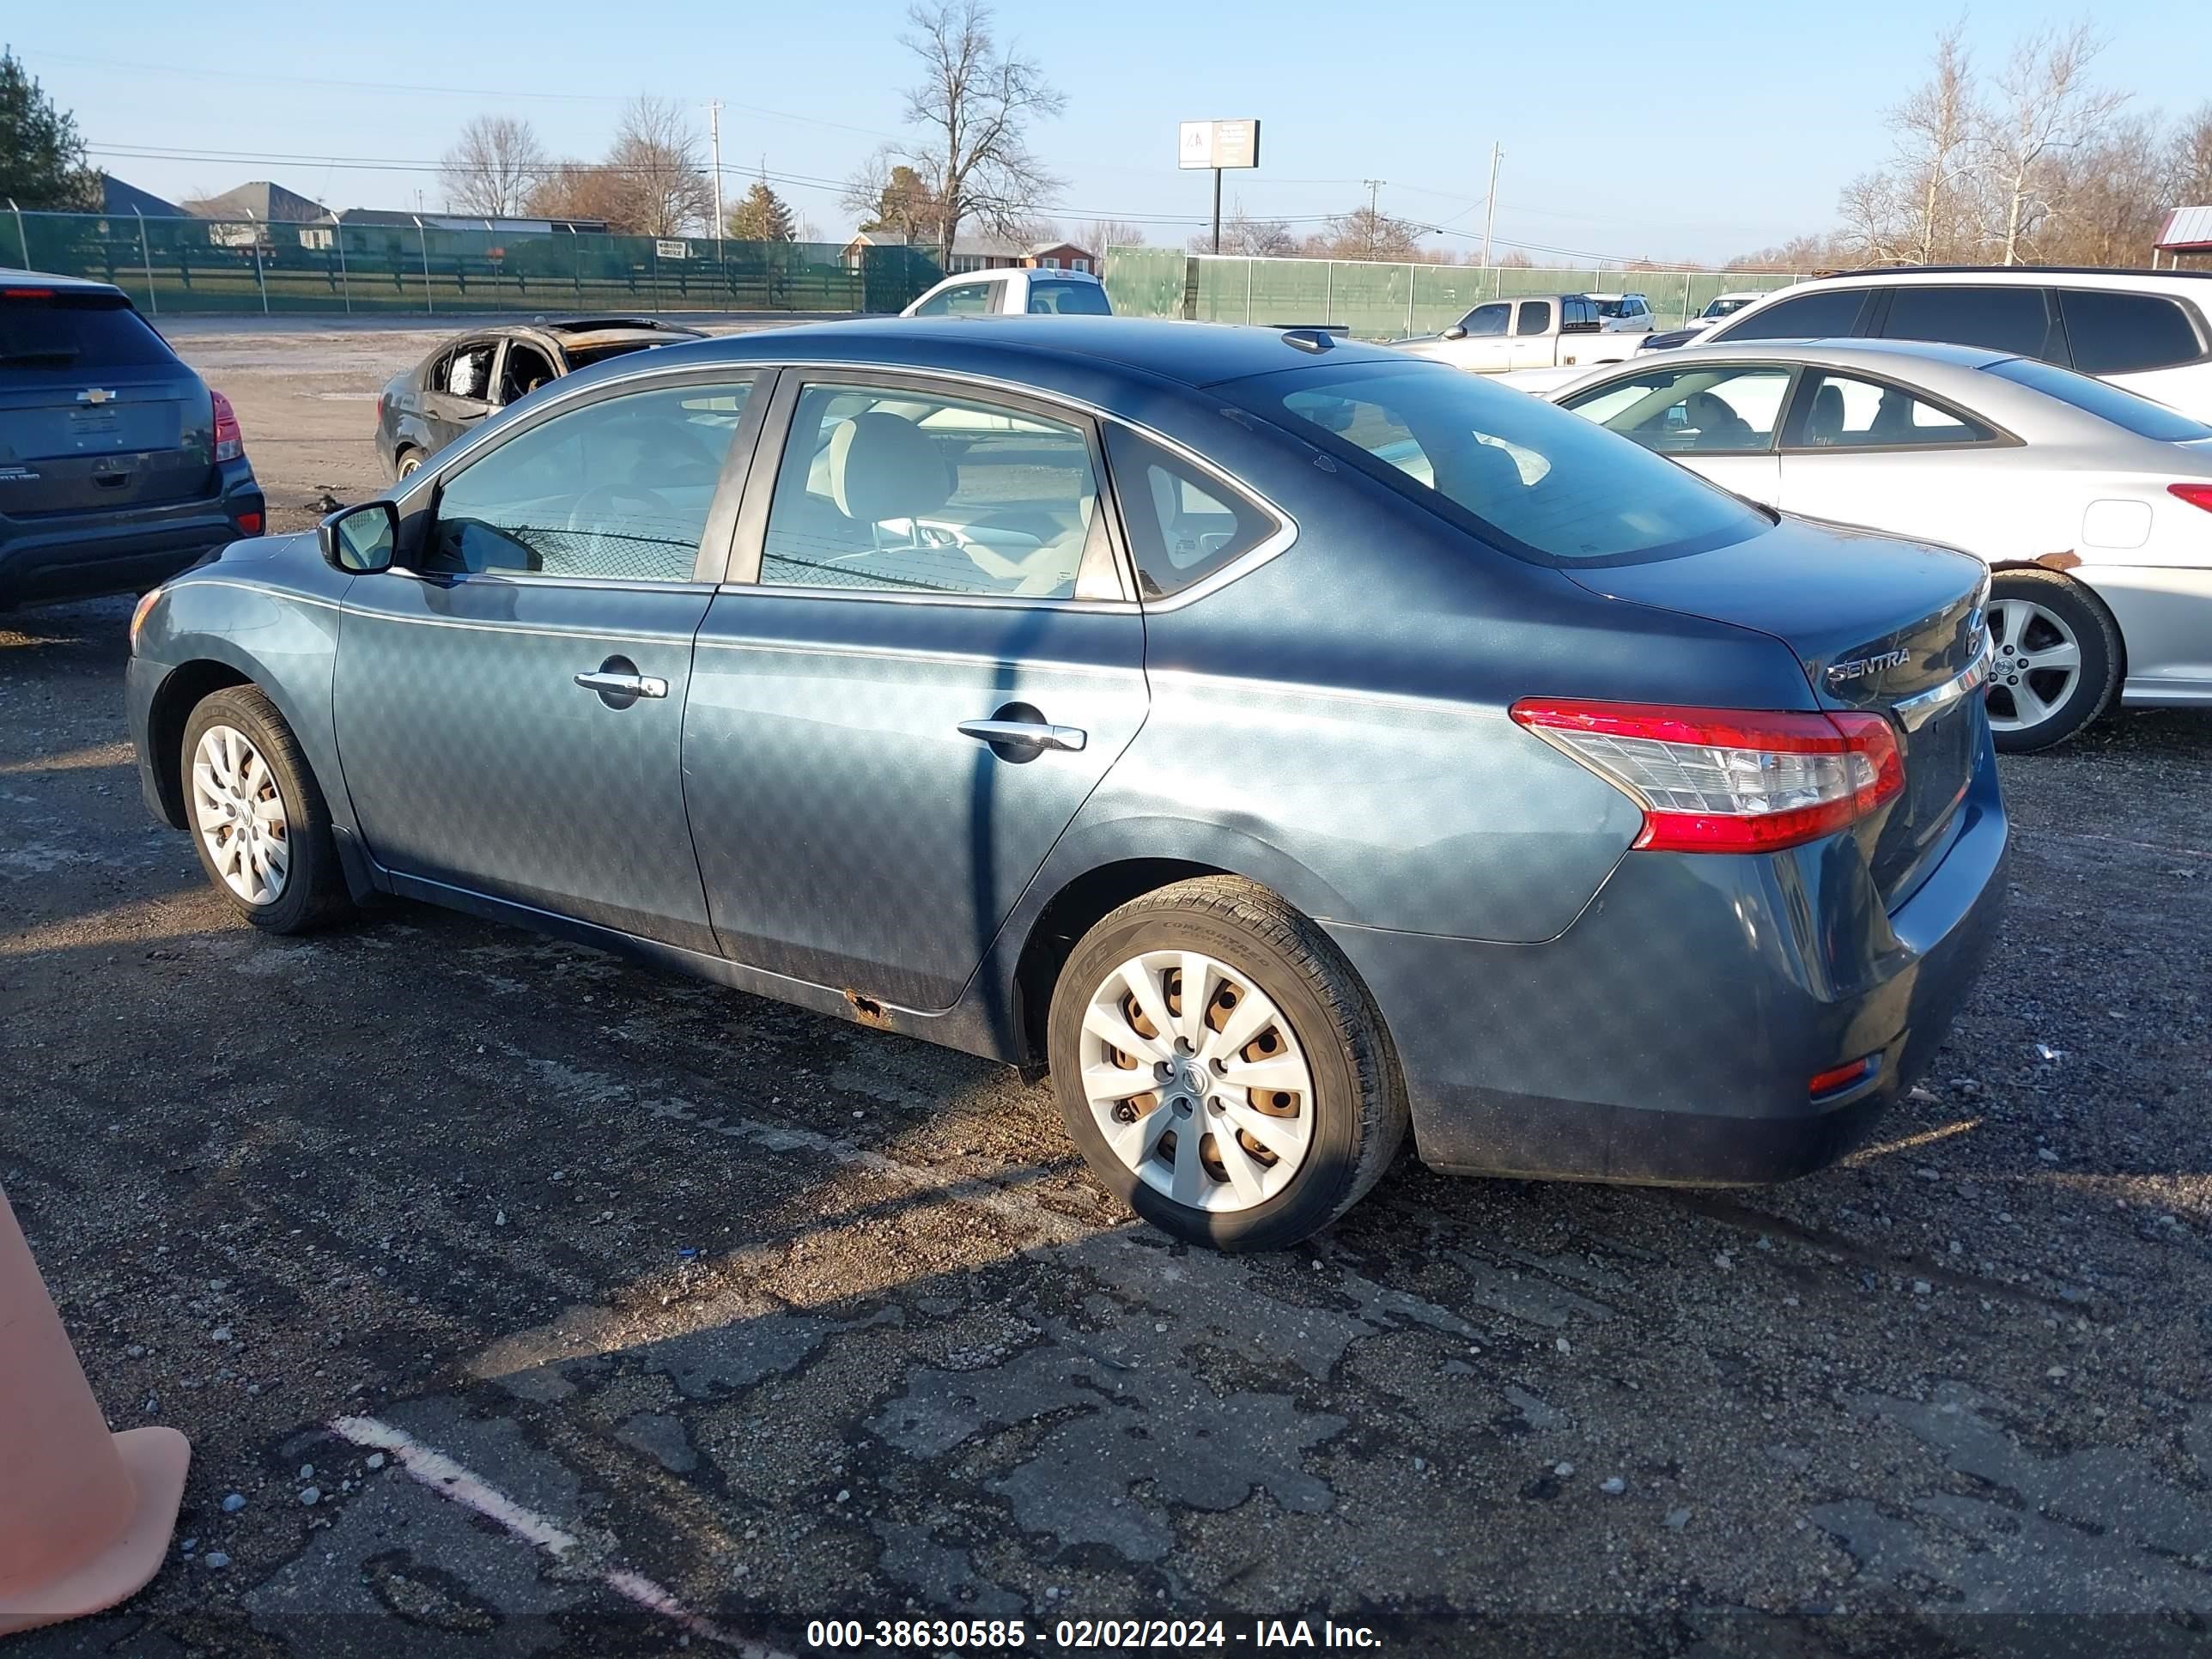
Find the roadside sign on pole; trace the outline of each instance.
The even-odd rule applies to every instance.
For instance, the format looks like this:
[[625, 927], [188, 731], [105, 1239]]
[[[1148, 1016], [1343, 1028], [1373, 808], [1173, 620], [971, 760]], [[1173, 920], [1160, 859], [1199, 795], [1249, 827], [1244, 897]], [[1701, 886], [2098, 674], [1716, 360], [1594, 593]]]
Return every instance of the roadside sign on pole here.
[[1256, 168], [1259, 164], [1260, 120], [1255, 119], [1186, 121], [1179, 124], [1179, 167], [1188, 170]]

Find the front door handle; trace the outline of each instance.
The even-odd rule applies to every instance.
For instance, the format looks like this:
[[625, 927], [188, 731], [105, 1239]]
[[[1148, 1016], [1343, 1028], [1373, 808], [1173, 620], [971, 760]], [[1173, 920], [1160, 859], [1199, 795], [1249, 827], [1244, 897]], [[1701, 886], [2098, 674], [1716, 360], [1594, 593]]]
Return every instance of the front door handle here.
[[610, 697], [661, 699], [668, 696], [668, 684], [665, 679], [631, 672], [612, 672], [604, 670], [578, 673], [574, 678], [574, 684], [580, 688]]
[[1088, 736], [1083, 729], [1042, 722], [1015, 720], [982, 719], [961, 722], [957, 729], [963, 735], [992, 744], [1009, 744], [1071, 751], [1084, 750]]

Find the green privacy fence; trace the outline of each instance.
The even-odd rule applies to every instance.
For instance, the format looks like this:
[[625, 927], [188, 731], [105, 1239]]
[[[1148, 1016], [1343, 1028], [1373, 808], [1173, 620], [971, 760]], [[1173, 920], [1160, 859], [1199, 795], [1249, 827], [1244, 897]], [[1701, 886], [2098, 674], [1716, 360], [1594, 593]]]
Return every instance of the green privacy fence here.
[[895, 313], [940, 276], [934, 262], [913, 247], [864, 246], [850, 252], [836, 245], [504, 230], [460, 230], [425, 224], [295, 223], [124, 216], [11, 213], [0, 208], [0, 262], [117, 283], [148, 313], [304, 313], [757, 310]]
[[1660, 329], [1679, 326], [1723, 291], [1764, 291], [1803, 279], [1797, 273], [1500, 267], [1192, 254], [1168, 249], [1119, 246], [1108, 252], [1104, 279], [1115, 310], [1125, 314], [1279, 326], [1343, 325], [1357, 337], [1383, 339], [1439, 331], [1484, 301], [1525, 295], [1623, 291], [1644, 294]]

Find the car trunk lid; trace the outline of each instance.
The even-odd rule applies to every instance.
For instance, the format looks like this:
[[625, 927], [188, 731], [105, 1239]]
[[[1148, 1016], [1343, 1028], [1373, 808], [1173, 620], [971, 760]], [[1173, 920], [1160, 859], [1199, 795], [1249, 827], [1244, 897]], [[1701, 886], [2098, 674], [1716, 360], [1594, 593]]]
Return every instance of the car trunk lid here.
[[1983, 744], [1986, 722], [1979, 688], [1988, 649], [1982, 608], [1988, 584], [1985, 568], [1969, 556], [1864, 532], [1786, 520], [1772, 532], [1730, 546], [1676, 558], [1607, 567], [1580, 566], [1568, 572], [1578, 583], [1606, 596], [1751, 628], [1780, 639], [1794, 651], [1820, 708], [1883, 714], [1895, 728], [1906, 779], [1903, 793], [1856, 829], [1877, 885], [1891, 908], [1904, 902], [1945, 847]]
[[193, 499], [215, 488], [213, 402], [206, 387], [118, 295], [58, 289], [11, 288], [0, 291], [0, 514], [14, 516], [85, 512]]

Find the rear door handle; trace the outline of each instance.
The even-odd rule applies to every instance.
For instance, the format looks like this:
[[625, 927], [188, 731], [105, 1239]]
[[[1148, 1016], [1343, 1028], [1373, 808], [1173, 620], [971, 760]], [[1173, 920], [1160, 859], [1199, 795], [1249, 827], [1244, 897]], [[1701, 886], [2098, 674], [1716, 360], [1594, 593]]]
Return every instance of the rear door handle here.
[[1004, 744], [1079, 752], [1086, 747], [1087, 734], [1083, 729], [1041, 722], [988, 719], [961, 721], [957, 729], [963, 735], [992, 744]]
[[574, 678], [574, 684], [580, 688], [610, 696], [657, 699], [668, 696], [668, 685], [665, 679], [634, 673], [612, 672], [602, 671], [577, 673]]

